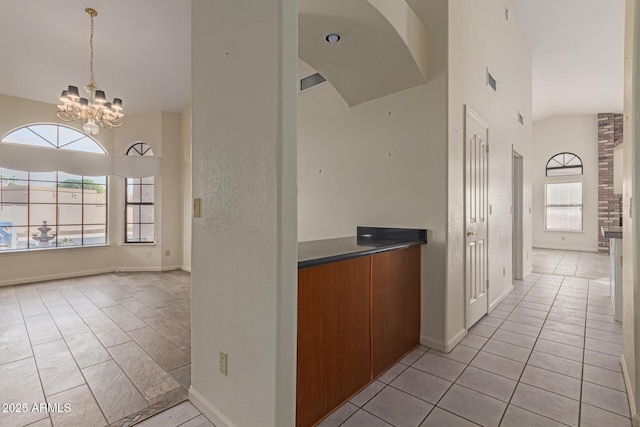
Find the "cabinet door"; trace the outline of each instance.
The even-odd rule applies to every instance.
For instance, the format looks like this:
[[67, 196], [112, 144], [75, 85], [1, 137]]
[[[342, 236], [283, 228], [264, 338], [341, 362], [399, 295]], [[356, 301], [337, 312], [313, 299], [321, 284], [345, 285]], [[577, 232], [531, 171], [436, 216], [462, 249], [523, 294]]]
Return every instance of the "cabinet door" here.
[[295, 424], [299, 427], [311, 426], [350, 397], [371, 380], [370, 345], [370, 256], [300, 269], [298, 275], [297, 411]]
[[420, 325], [420, 282], [421, 246], [413, 246], [407, 249], [384, 252], [372, 256], [372, 372], [374, 379], [419, 343]]

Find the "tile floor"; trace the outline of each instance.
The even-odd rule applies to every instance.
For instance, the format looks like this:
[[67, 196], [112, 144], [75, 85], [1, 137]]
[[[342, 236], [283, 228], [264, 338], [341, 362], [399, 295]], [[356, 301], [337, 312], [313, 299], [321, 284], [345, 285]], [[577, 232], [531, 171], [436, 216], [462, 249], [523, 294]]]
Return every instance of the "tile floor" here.
[[[445, 354], [421, 346], [324, 421], [321, 426], [561, 426], [630, 426], [628, 404], [618, 356], [621, 350], [621, 326], [612, 319], [608, 296], [608, 257], [589, 253], [535, 250], [533, 256], [535, 273], [514, 284], [514, 291], [489, 315], [482, 319], [452, 352]], [[112, 274], [0, 288], [0, 389], [18, 403], [72, 404], [70, 413], [22, 412], [0, 413], [0, 426], [76, 426], [129, 425], [168, 406], [176, 405], [136, 425], [141, 426], [213, 426], [198, 410], [185, 399], [190, 380], [189, 274], [181, 272], [161, 273]]]
[[[190, 277], [188, 273], [176, 271], [163, 273], [145, 273], [107, 274], [0, 288], [0, 387], [3, 403], [28, 404], [27, 412], [17, 412], [16, 406], [0, 411], [0, 426], [33, 426], [95, 427], [107, 425], [125, 426], [186, 399], [190, 380]], [[186, 402], [164, 417], [168, 420], [182, 420], [178, 425], [208, 425], [194, 407]], [[60, 404], [60, 412], [33, 411], [33, 403]], [[62, 406], [70, 403], [70, 411], [65, 413]]]
[[621, 324], [614, 321], [611, 312], [608, 285], [608, 257], [589, 253], [562, 251], [534, 250], [534, 272], [523, 281], [515, 281], [513, 290], [496, 309], [471, 329], [468, 336], [447, 355], [424, 347], [416, 349], [324, 421], [321, 426], [367, 427], [382, 426], [563, 426], [631, 426], [627, 396], [619, 359], [622, 347]]

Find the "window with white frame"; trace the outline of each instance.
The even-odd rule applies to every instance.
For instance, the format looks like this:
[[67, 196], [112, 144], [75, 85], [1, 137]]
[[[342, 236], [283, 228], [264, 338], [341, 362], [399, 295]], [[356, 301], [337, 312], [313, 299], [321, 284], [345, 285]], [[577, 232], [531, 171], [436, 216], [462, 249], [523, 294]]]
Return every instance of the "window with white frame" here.
[[546, 164], [545, 176], [550, 177], [545, 184], [545, 229], [551, 231], [583, 231], [583, 185], [581, 181], [567, 182], [566, 179], [559, 181], [560, 177], [564, 177], [583, 174], [583, 163], [579, 156], [570, 152], [561, 152], [551, 157]]
[[545, 226], [546, 230], [555, 231], [583, 231], [583, 186], [582, 182], [549, 182], [545, 184]]
[[[125, 243], [154, 243], [154, 176], [140, 178], [126, 178], [126, 195], [125, 206], [126, 210], [125, 229]], [[150, 146], [142, 142], [134, 143], [127, 151], [125, 155], [132, 156], [152, 156], [153, 152]]]
[[[77, 175], [60, 171], [28, 171], [0, 168], [0, 251], [26, 250], [62, 247], [100, 245], [107, 243], [107, 211], [108, 189], [106, 176], [91, 176]], [[2, 143], [23, 145], [49, 149], [77, 151], [98, 154], [107, 154], [98, 142], [89, 136], [73, 128], [57, 124], [33, 124], [16, 129], [2, 138]], [[33, 164], [37, 166], [40, 156], [49, 156], [51, 151], [34, 152]]]

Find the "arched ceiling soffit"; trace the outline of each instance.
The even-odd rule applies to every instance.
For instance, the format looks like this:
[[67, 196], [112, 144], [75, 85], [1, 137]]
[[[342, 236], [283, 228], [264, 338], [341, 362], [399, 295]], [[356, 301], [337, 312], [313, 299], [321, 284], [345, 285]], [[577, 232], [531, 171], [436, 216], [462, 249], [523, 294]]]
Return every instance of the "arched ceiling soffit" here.
[[[427, 30], [404, 0], [299, 0], [299, 57], [326, 78], [340, 94], [350, 107], [406, 89], [427, 83]], [[328, 43], [324, 38], [331, 33], [338, 33], [342, 39], [337, 43]]]

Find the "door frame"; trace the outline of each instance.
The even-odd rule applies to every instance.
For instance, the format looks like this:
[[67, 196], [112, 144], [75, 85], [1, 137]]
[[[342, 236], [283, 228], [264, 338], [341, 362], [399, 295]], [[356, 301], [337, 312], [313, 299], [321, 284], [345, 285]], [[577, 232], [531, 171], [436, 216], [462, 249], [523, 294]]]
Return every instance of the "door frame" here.
[[523, 227], [524, 204], [524, 158], [512, 147], [512, 279], [517, 280], [522, 280], [524, 272], [523, 245], [524, 225]]
[[488, 122], [486, 121], [467, 104], [464, 104], [464, 110], [463, 135], [463, 181], [464, 185], [463, 198], [464, 214], [463, 227], [461, 231], [465, 249], [464, 256], [464, 278], [463, 282], [464, 288], [464, 313], [465, 329], [469, 330], [473, 325], [468, 325], [469, 317], [469, 290], [467, 286], [467, 276], [469, 273], [467, 270], [467, 238], [466, 234], [467, 228], [467, 190], [466, 185], [467, 175], [466, 168], [467, 156], [466, 151], [468, 122], [468, 116], [472, 117], [486, 128], [487, 159], [486, 163], [487, 195], [485, 203], [487, 228], [486, 245], [486, 260], [487, 284], [486, 313], [489, 314], [490, 303], [489, 292], [490, 253], [489, 249], [490, 239], [490, 223], [489, 219], [491, 214], [489, 199], [490, 191], [490, 151], [488, 148], [490, 144], [490, 127]]

